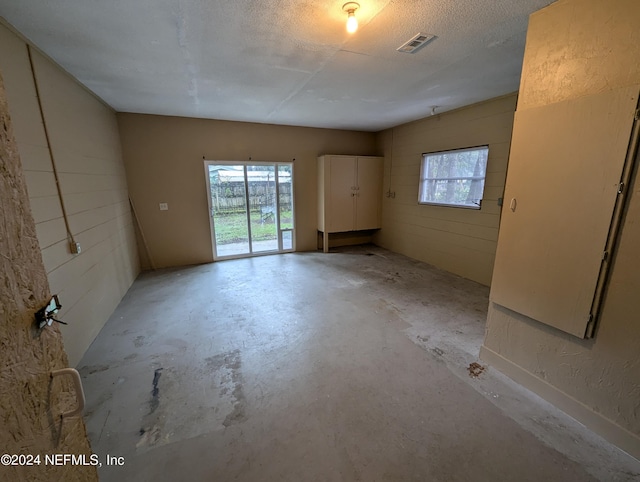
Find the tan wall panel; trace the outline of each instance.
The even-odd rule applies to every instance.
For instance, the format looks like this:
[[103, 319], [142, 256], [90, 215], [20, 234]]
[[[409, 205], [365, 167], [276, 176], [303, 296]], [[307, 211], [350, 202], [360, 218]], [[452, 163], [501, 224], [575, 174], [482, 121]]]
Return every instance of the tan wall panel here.
[[432, 246], [440, 251], [455, 254], [467, 250], [476, 251], [484, 253], [493, 254], [495, 247], [495, 241], [491, 241], [466, 235], [457, 234], [450, 231], [441, 231], [424, 226], [418, 225], [406, 225], [403, 230], [404, 233], [412, 234], [424, 240], [422, 247]]
[[[37, 77], [43, 80], [40, 90], [52, 145], [54, 149], [62, 154], [71, 153], [101, 160], [119, 171], [123, 170], [122, 165], [108, 161], [120, 153], [117, 126], [113, 121], [113, 111], [95, 98], [82, 88], [57, 66], [34, 51], [34, 61]], [[73, 172], [65, 163], [68, 156], [60, 155], [57, 163], [60, 172]], [[77, 130], [69, 129], [68, 126], [76, 126]], [[77, 124], [81, 118], [83, 124]], [[79, 172], [86, 172], [83, 168]]]
[[83, 240], [87, 242], [88, 251], [91, 255], [87, 262], [87, 266], [101, 262], [103, 256], [110, 255], [112, 250], [116, 248], [121, 243], [122, 237], [121, 231], [130, 229], [131, 225], [123, 222], [117, 218], [115, 219], [86, 231], [81, 235]]
[[504, 185], [497, 186], [493, 185], [485, 186], [484, 193], [484, 197], [483, 195], [485, 201], [494, 201], [493, 204], [496, 207], [498, 198], [502, 196], [504, 191]]
[[506, 204], [517, 202], [517, 209], [506, 208], [503, 216], [490, 298], [493, 302], [582, 338], [593, 314], [592, 306], [614, 210], [634, 120], [640, 86], [636, 85], [516, 113], [509, 171], [505, 193]]
[[[640, 414], [638, 410], [640, 370], [638, 351], [640, 344], [640, 325], [637, 320], [640, 309], [640, 259], [637, 254], [640, 240], [640, 184], [637, 173], [619, 243], [619, 247], [611, 268], [610, 279], [594, 340], [581, 340], [511, 311], [490, 304], [483, 352], [512, 376], [547, 398], [560, 404], [562, 408], [636, 457], [640, 458]], [[640, 29], [640, 4], [635, 0], [561, 0], [531, 16], [528, 33], [518, 110], [532, 108], [603, 92], [640, 82]], [[567, 179], [564, 185], [568, 189], [582, 189]]]
[[[504, 179], [504, 174], [501, 172], [487, 172], [485, 180], [485, 187], [503, 187]], [[486, 190], [485, 193], [486, 195]]]
[[493, 227], [478, 223], [470, 223], [448, 219], [446, 214], [439, 218], [434, 216], [427, 216], [420, 212], [414, 213], [399, 210], [393, 217], [396, 222], [407, 226], [414, 225], [419, 227], [423, 227], [428, 223], [428, 229], [461, 235], [466, 237], [477, 238], [493, 241], [497, 241], [498, 228]]
[[510, 147], [510, 141], [506, 142], [497, 142], [491, 145], [493, 153], [492, 163], [487, 166], [487, 174], [494, 173], [502, 173], [506, 170], [508, 163]]
[[126, 189], [115, 189], [111, 190], [67, 194], [65, 197], [65, 204], [68, 215], [71, 215], [115, 204], [125, 203], [128, 208], [128, 193]]
[[[106, 228], [97, 229], [95, 235], [100, 238], [99, 242], [91, 245], [84, 257], [76, 257], [69, 261], [65, 266], [58, 269], [49, 275], [50, 279], [63, 287], [58, 293], [64, 299], [66, 311], [75, 307], [77, 303], [81, 302], [84, 295], [95, 288], [95, 286], [102, 282], [100, 278], [104, 275], [104, 260], [109, 258], [110, 262], [115, 262], [116, 257], [122, 256], [123, 246], [127, 242], [126, 238], [112, 228], [108, 230]], [[120, 282], [111, 280], [113, 284], [120, 288]], [[105, 232], [112, 236], [105, 238]], [[68, 327], [67, 331], [74, 330]]]
[[58, 168], [58, 172], [63, 174], [76, 173], [81, 173], [87, 175], [99, 175], [97, 176], [111, 175], [120, 176], [122, 173], [122, 169], [114, 170], [115, 167], [107, 160], [86, 155], [73, 149], [60, 149], [56, 150], [56, 155]]
[[57, 194], [45, 197], [31, 198], [30, 203], [33, 216], [36, 223], [40, 223], [46, 221], [58, 218], [62, 218], [62, 212], [59, 199]]
[[432, 253], [435, 260], [433, 265], [441, 269], [452, 272], [454, 271], [465, 278], [472, 279], [479, 277], [484, 272], [491, 269], [494, 259], [494, 255], [488, 255], [479, 251], [458, 247], [453, 247], [446, 244], [428, 242], [425, 247], [419, 243], [424, 243], [424, 238], [415, 234], [403, 231], [397, 242], [397, 250], [406, 251], [407, 256], [417, 259], [423, 249], [427, 249]]
[[48, 149], [44, 146], [26, 143], [21, 143], [21, 157], [23, 170], [28, 171], [47, 171], [52, 172], [51, 163]]
[[0, 67], [3, 77], [17, 145], [29, 144], [46, 148], [47, 146], [36, 99], [36, 91], [32, 79], [26, 44], [6, 27], [0, 23]]
[[[43, 262], [48, 273], [61, 266], [72, 259], [73, 259], [73, 255], [69, 251], [68, 243], [66, 239], [64, 241], [60, 241], [57, 243], [42, 249]], [[52, 288], [54, 294], [60, 291], [60, 287]], [[51, 279], [49, 284], [53, 286]]]
[[[465, 209], [452, 210], [433, 206], [417, 206], [417, 211], [421, 217], [449, 221], [458, 222], [470, 225], [477, 225], [492, 228], [496, 228], [497, 216], [499, 216], [499, 211], [500, 207], [489, 209], [489, 206], [484, 206], [482, 211]], [[420, 209], [426, 207], [430, 209]]]
[[[131, 195], [155, 265], [161, 267], [211, 262], [213, 258], [203, 160], [239, 160], [290, 161], [295, 158], [294, 166], [296, 233], [296, 247], [298, 251], [317, 250], [317, 156], [328, 153], [337, 153], [349, 155], [375, 155], [375, 134], [363, 132], [332, 130], [170, 117], [129, 114], [118, 114], [123, 149]], [[159, 211], [159, 202], [169, 203], [169, 211]]]
[[66, 240], [66, 231], [63, 219], [62, 218], [58, 218], [49, 221], [41, 222], [36, 225], [36, 230], [41, 249], [44, 249], [62, 240]]
[[[134, 236], [130, 229], [124, 229], [114, 232], [109, 232], [110, 237], [106, 238], [103, 233], [97, 233], [96, 236], [102, 238], [99, 242], [90, 239], [82, 238], [81, 243], [86, 242], [89, 247], [85, 252], [86, 256], [79, 256], [70, 258], [66, 264], [59, 267], [48, 273], [51, 284], [62, 287], [59, 293], [61, 293], [68, 289], [71, 292], [77, 292], [76, 286], [82, 284], [81, 277], [87, 272], [100, 264], [103, 257], [108, 256], [112, 254], [117, 257], [117, 263], [121, 264], [123, 257], [126, 260], [125, 252], [129, 249], [135, 251]], [[76, 302], [76, 300], [65, 300], [65, 307], [72, 307]], [[122, 283], [119, 275], [115, 283], [120, 285]], [[93, 236], [92, 231], [85, 233], [89, 236]], [[92, 286], [86, 286], [87, 292]], [[115, 264], [116, 259], [112, 259]], [[122, 267], [118, 269], [122, 272]]]
[[[63, 334], [71, 365], [75, 365], [125, 293], [139, 271], [133, 227], [129, 213], [126, 178], [122, 158], [115, 113], [82, 87], [57, 66], [32, 48], [32, 54], [46, 121], [63, 197], [71, 207], [69, 221], [72, 232], [83, 249], [80, 255], [71, 255], [54, 176], [52, 159], [46, 142], [26, 43], [4, 25], [0, 25], [0, 70], [8, 78], [7, 93], [11, 113], [16, 119], [15, 127], [18, 147], [25, 157], [24, 172], [36, 222], [36, 230], [52, 293], [59, 293], [63, 307], [59, 316], [70, 324]], [[96, 265], [98, 277], [84, 275]]]
[[27, 183], [30, 198], [49, 197], [58, 195], [55, 182], [55, 178], [52, 172], [38, 171], [25, 171], [25, 176]]
[[[516, 96], [510, 95], [479, 104], [396, 127], [378, 134], [377, 140], [385, 157], [385, 174], [383, 191], [395, 191], [395, 198], [383, 197], [383, 229], [373, 238], [377, 244], [487, 285], [490, 283], [500, 217], [500, 207], [496, 202], [503, 192]], [[423, 153], [489, 144], [489, 155], [483, 205], [481, 210], [418, 205], [420, 166]]]
[[62, 315], [64, 319], [69, 321], [69, 326], [63, 326], [61, 330], [64, 336], [69, 357], [80, 360], [85, 350], [80, 347], [90, 345], [100, 331], [101, 327], [96, 321], [102, 319], [108, 319], [113, 311], [113, 306], [118, 304], [122, 297], [120, 293], [121, 287], [107, 280], [117, 279], [116, 269], [113, 263], [103, 262], [98, 268], [103, 274], [88, 292], [82, 297], [80, 301]]
[[640, 14], [640, 3], [636, 0], [588, 0], [584, 2], [562, 0], [550, 8], [531, 14], [527, 39], [526, 53], [523, 64], [518, 110], [530, 108], [608, 91], [616, 88], [638, 83], [640, 76], [640, 30], [637, 25]]
[[118, 216], [118, 205], [116, 204], [88, 210], [69, 216], [69, 223], [73, 232], [79, 234], [97, 226], [102, 225], [114, 219]]
[[88, 173], [70, 173], [60, 172], [59, 177], [60, 183], [65, 193], [72, 194], [111, 190], [117, 188], [126, 187], [126, 182], [123, 177], [109, 174], [105, 175], [101, 175]]
[[[64, 287], [58, 294], [60, 298], [64, 299], [65, 314], [68, 315], [71, 311], [100, 281], [101, 274], [99, 265], [94, 265], [80, 275], [67, 280], [64, 285]], [[78, 327], [74, 325], [67, 331], [74, 332]]]

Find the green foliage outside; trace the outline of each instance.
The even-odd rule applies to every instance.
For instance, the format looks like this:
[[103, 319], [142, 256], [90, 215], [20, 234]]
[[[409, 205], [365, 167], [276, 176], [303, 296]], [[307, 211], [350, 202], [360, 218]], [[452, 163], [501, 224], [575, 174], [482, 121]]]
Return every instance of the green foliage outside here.
[[[215, 220], [215, 228], [216, 242], [219, 244], [227, 244], [246, 241], [248, 237], [247, 222], [246, 213], [240, 213], [220, 214], [216, 213], [214, 218]], [[273, 216], [266, 216], [263, 221], [260, 211], [251, 211], [251, 228], [253, 241], [261, 241], [277, 239], [276, 223]], [[293, 229], [292, 215], [292, 211], [282, 211], [280, 216], [282, 229]]]
[[428, 202], [469, 205], [478, 204], [483, 197], [484, 183], [489, 148], [483, 147], [469, 149], [465, 149], [428, 154], [424, 156], [425, 167], [421, 198], [421, 202]]

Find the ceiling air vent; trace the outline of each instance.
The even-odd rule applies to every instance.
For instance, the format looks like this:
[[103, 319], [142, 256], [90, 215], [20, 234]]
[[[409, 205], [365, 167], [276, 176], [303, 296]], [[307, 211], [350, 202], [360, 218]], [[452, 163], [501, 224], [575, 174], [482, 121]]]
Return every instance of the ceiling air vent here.
[[397, 51], [404, 53], [415, 53], [419, 49], [437, 37], [430, 34], [419, 33], [412, 38], [401, 46], [397, 48]]

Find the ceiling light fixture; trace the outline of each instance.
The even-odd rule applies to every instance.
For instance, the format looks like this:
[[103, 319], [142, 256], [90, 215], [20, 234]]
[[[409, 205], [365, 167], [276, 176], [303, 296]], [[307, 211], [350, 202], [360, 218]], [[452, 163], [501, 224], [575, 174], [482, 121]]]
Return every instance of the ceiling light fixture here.
[[361, 6], [355, 2], [347, 2], [342, 7], [343, 11], [347, 12], [348, 16], [346, 26], [346, 28], [349, 33], [353, 33], [357, 31], [358, 27], [358, 22], [355, 16], [355, 11]]

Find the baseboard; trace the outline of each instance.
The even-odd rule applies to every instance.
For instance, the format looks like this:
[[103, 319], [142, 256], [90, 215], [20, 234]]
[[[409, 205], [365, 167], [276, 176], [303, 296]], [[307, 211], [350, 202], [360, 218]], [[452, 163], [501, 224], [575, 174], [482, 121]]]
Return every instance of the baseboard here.
[[640, 461], [640, 437], [632, 433], [599, 414], [577, 400], [493, 351], [483, 345], [480, 350], [480, 359], [486, 362], [510, 378], [554, 405], [593, 431]]

